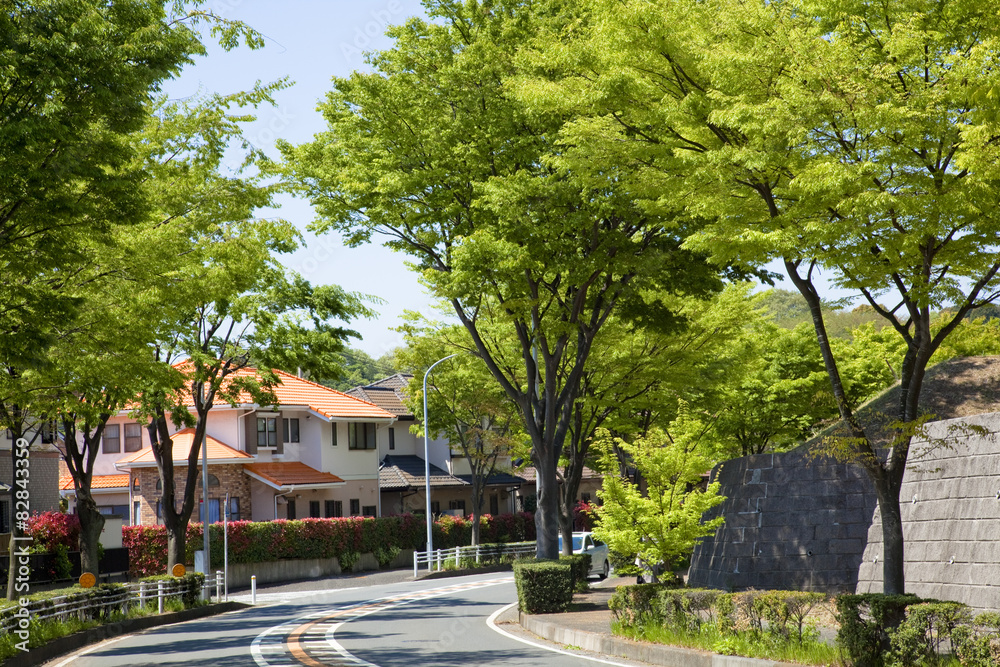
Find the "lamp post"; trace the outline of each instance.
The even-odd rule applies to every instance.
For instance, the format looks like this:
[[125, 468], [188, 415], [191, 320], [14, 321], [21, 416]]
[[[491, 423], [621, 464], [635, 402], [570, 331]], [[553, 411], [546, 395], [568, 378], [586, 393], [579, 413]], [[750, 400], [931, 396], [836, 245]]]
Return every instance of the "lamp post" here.
[[426, 524], [426, 550], [428, 554], [428, 569], [431, 569], [430, 553], [433, 549], [432, 534], [431, 495], [430, 479], [428, 414], [427, 385], [428, 376], [435, 366], [460, 354], [456, 353], [438, 360], [429, 367], [425, 373], [423, 381], [423, 420], [424, 436], [425, 470]]

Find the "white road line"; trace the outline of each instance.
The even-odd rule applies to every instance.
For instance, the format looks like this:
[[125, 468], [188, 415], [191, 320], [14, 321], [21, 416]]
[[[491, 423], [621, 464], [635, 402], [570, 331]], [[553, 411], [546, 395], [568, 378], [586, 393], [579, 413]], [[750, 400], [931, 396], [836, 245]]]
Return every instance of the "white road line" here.
[[[283, 647], [285, 635], [309, 620], [327, 617], [336, 614], [344, 620], [330, 620], [320, 626], [329, 624], [329, 628], [321, 634], [325, 640], [324, 650], [332, 649], [345, 660], [362, 667], [378, 667], [351, 654], [335, 640], [334, 633], [343, 624], [361, 617], [417, 602], [458, 592], [502, 584], [512, 581], [511, 575], [500, 578], [448, 586], [440, 588], [414, 592], [400, 598], [398, 594], [342, 607], [318, 611], [269, 628], [257, 636], [251, 644], [251, 654], [258, 667], [278, 667], [263, 656], [264, 650], [273, 650], [270, 643], [262, 645], [262, 641], [266, 639], [270, 642], [281, 637]], [[310, 652], [314, 649], [309, 644], [317, 644], [324, 640], [310, 638], [316, 631], [312, 631], [303, 636], [302, 641]]]
[[496, 632], [516, 641], [538, 648], [553, 652], [578, 658], [602, 664], [613, 665], [620, 667], [634, 667], [634, 665], [607, 660], [600, 658], [592, 657], [548, 646], [519, 637], [502, 629], [496, 624], [495, 619], [501, 614], [512, 607], [516, 606], [519, 603], [515, 602], [498, 609], [487, 620], [487, 625]]

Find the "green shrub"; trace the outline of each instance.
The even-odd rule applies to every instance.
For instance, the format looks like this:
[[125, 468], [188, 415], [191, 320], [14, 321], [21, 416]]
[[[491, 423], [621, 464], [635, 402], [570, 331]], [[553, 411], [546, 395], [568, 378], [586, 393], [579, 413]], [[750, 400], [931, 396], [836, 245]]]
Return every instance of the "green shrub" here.
[[884, 655], [890, 650], [890, 630], [899, 626], [905, 618], [905, 611], [908, 606], [924, 602], [915, 595], [890, 595], [874, 593], [841, 595], [836, 598], [837, 620], [841, 623], [837, 638], [837, 644], [846, 653], [853, 667], [884, 667]]
[[590, 554], [574, 554], [570, 555], [561, 555], [560, 560], [570, 563], [573, 578], [572, 589], [577, 592], [586, 592], [589, 588], [587, 578], [591, 568], [591, 558]]
[[662, 588], [658, 593], [658, 599], [660, 614], [664, 624], [678, 630], [687, 631], [698, 631], [705, 621], [712, 623], [716, 621], [714, 608], [717, 598], [722, 595], [721, 591], [710, 589], [696, 589]]
[[971, 613], [966, 605], [955, 602], [926, 602], [907, 606], [905, 620], [895, 629], [890, 632], [890, 641], [891, 649], [886, 658], [886, 664], [892, 667], [912, 667], [935, 666], [943, 663], [939, 655], [943, 645], [949, 640], [953, 631], [961, 624], [971, 622]]
[[660, 584], [635, 584], [637, 585], [619, 586], [609, 601], [609, 606], [616, 620], [625, 627], [633, 627], [650, 624], [662, 624], [664, 620], [661, 606], [659, 602], [659, 593], [666, 588]]
[[994, 667], [1000, 664], [1000, 614], [988, 612], [979, 615], [970, 623], [955, 628], [952, 634], [952, 644], [955, 655], [964, 667]]
[[522, 612], [532, 614], [562, 612], [570, 605], [573, 593], [573, 577], [571, 565], [567, 562], [520, 560], [515, 562], [513, 567], [519, 603], [519, 608]]

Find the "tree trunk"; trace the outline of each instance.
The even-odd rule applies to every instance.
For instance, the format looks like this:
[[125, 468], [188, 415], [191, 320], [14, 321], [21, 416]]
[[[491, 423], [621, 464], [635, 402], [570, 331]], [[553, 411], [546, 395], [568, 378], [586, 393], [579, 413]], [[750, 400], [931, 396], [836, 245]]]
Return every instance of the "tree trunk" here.
[[558, 479], [556, 473], [556, 461], [552, 457], [540, 456], [536, 455], [534, 463], [538, 480], [538, 495], [535, 515], [536, 537], [536, 558], [553, 560], [559, 557], [558, 537], [559, 529], [559, 504]]
[[78, 494], [77, 507], [81, 528], [80, 534], [81, 572], [89, 572], [95, 575], [99, 575], [99, 549], [100, 537], [105, 521], [104, 516], [98, 511], [97, 506], [92, 497]]
[[173, 568], [177, 564], [185, 564], [186, 560], [186, 532], [187, 522], [177, 518], [169, 522], [173, 525], [167, 525], [166, 513], [164, 513], [164, 522], [166, 527], [167, 537], [167, 573], [171, 573]]
[[903, 594], [905, 590], [904, 563], [904, 543], [899, 496], [899, 486], [883, 480], [875, 482], [879, 509], [882, 523], [883, 559], [883, 592], [887, 594]]

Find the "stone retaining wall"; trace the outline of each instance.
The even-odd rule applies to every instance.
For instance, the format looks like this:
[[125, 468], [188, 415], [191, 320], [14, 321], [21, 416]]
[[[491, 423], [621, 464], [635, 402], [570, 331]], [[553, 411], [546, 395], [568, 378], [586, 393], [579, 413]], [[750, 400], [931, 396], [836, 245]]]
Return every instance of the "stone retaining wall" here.
[[[963, 602], [978, 610], [1000, 610], [1000, 437], [1000, 414], [992, 413], [971, 418], [934, 422], [927, 425], [928, 441], [914, 442], [901, 490], [901, 516], [903, 524], [905, 556], [904, 568], [907, 592], [924, 597]], [[880, 592], [882, 588], [882, 546], [880, 517], [876, 509], [859, 573], [858, 592]]]
[[857, 468], [825, 459], [816, 459], [799, 450], [785, 453], [758, 455], [728, 461], [713, 469], [713, 478], [721, 482], [721, 494], [727, 498], [711, 515], [725, 515], [725, 524], [694, 548], [688, 583], [693, 586], [738, 590], [750, 588], [812, 590], [832, 593], [854, 591], [861, 559], [876, 503], [863, 472]]

